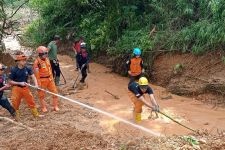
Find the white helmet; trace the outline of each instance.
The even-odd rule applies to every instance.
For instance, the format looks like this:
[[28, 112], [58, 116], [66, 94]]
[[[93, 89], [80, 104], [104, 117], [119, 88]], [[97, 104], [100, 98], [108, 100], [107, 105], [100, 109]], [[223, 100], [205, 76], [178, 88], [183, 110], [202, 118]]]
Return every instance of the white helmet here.
[[86, 44], [87, 43], [83, 42], [80, 44], [80, 48], [86, 48]]

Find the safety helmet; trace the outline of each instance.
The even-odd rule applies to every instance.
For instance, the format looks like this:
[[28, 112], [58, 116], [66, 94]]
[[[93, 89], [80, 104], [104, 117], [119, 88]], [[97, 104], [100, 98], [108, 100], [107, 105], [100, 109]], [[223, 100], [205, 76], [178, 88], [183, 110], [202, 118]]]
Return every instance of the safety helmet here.
[[17, 55], [15, 59], [17, 61], [23, 60], [27, 60], [27, 57], [23, 54], [21, 55]]
[[148, 79], [145, 77], [141, 77], [138, 82], [139, 85], [144, 86], [148, 85]]
[[86, 44], [87, 43], [83, 42], [80, 44], [80, 48], [86, 48]]
[[61, 40], [61, 37], [58, 35], [54, 35], [54, 40]]
[[39, 55], [44, 53], [48, 51], [48, 50], [49, 49], [44, 46], [40, 46], [37, 48], [37, 52]]
[[140, 56], [141, 54], [141, 50], [138, 48], [134, 48], [133, 50], [133, 54], [137, 55], [135, 56]]

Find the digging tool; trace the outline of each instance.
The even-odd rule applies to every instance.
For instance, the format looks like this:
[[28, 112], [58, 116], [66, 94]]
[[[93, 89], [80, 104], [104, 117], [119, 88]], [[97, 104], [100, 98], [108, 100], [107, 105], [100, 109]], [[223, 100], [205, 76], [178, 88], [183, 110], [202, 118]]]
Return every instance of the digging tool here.
[[75, 86], [78, 79], [80, 75], [80, 71], [79, 69], [79, 73], [77, 77], [74, 82], [73, 86], [71, 87], [75, 89]]
[[76, 78], [72, 87], [73, 88], [75, 89], [75, 86], [80, 75], [81, 75], [81, 72], [83, 68], [82, 66], [80, 70], [79, 68], [79, 72], [77, 78]]
[[158, 113], [162, 114], [163, 115], [171, 120], [176, 123], [180, 125], [181, 126], [182, 126], [187, 129], [192, 131], [198, 133], [197, 131], [182, 124], [171, 117], [164, 113], [160, 111]]
[[67, 82], [61, 70], [60, 69], [60, 74], [61, 74], [64, 80], [64, 84], [68, 83]]
[[113, 94], [106, 90], [104, 91], [109, 94], [115, 98], [115, 99], [119, 99], [119, 97]]

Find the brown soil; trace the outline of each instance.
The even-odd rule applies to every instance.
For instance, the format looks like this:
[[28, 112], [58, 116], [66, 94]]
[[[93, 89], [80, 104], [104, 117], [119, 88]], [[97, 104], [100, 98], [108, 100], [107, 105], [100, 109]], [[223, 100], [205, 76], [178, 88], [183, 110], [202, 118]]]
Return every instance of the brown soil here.
[[[15, 61], [13, 59], [10, 55], [11, 54], [6, 53], [2, 53], [0, 50], [0, 63], [2, 63], [7, 66], [10, 66], [15, 65]], [[6, 71], [9, 71], [9, 67], [8, 70]]]
[[[225, 80], [224, 76], [225, 72], [225, 66], [222, 60], [223, 53], [218, 51], [210, 52], [202, 56], [195, 56], [191, 54], [165, 54], [158, 56], [154, 62], [153, 69], [152, 73], [154, 78], [155, 83], [161, 86], [166, 87], [167, 90], [175, 94], [182, 95], [187, 95], [195, 98], [202, 101], [217, 105], [217, 104], [224, 105], [225, 103], [224, 97], [225, 91]], [[183, 68], [178, 71], [178, 72], [174, 69], [177, 64], [182, 64]]]
[[[162, 116], [155, 120], [148, 120], [149, 110], [145, 108], [142, 116], [143, 120], [140, 125], [160, 133], [168, 136], [164, 137], [155, 137], [115, 120], [74, 104], [65, 100], [61, 99], [59, 112], [52, 112], [51, 97], [47, 95], [47, 100], [49, 112], [45, 114], [45, 117], [34, 120], [24, 102], [20, 108], [22, 113], [21, 120], [22, 123], [34, 129], [34, 131], [29, 131], [3, 121], [1, 121], [0, 128], [1, 135], [0, 138], [0, 149], [151, 149], [155, 150], [159, 149], [170, 150], [178, 148], [183, 149], [195, 149], [181, 137], [185, 135], [191, 134], [198, 138], [207, 141], [200, 144], [201, 149], [224, 149], [225, 145], [225, 134], [221, 131], [225, 130], [225, 109], [222, 108], [212, 109], [212, 105], [208, 105], [191, 98], [187, 98], [171, 94], [165, 89], [159, 86], [151, 85], [162, 111], [188, 126], [197, 130], [201, 130], [201, 134], [197, 135]], [[67, 80], [67, 84], [60, 87], [59, 92], [67, 97], [80, 101], [84, 103], [101, 109], [119, 116], [128, 120], [132, 120], [132, 105], [127, 94], [127, 88], [128, 78], [122, 77], [116, 74], [112, 73], [110, 69], [98, 64], [92, 63], [90, 65], [91, 72], [88, 76], [87, 83], [89, 84], [82, 90], [71, 90], [72, 85], [74, 80], [77, 75], [75, 71], [73, 59], [65, 55], [59, 57], [62, 70]], [[1, 109], [0, 115], [9, 117], [9, 115], [5, 110]], [[112, 95], [108, 94], [105, 90], [109, 91], [113, 94], [120, 98], [116, 100]], [[33, 91], [35, 96], [36, 91]], [[36, 97], [38, 107], [38, 102]]]

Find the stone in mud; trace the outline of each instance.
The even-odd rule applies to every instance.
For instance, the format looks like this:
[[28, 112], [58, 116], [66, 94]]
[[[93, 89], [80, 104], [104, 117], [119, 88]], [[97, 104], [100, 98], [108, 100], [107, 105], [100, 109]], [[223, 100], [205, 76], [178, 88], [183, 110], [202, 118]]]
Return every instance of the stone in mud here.
[[199, 143], [202, 144], [206, 144], [207, 143], [205, 139], [199, 139]]
[[130, 147], [131, 146], [137, 146], [138, 143], [136, 141], [130, 140], [132, 141], [128, 141], [126, 145]]

